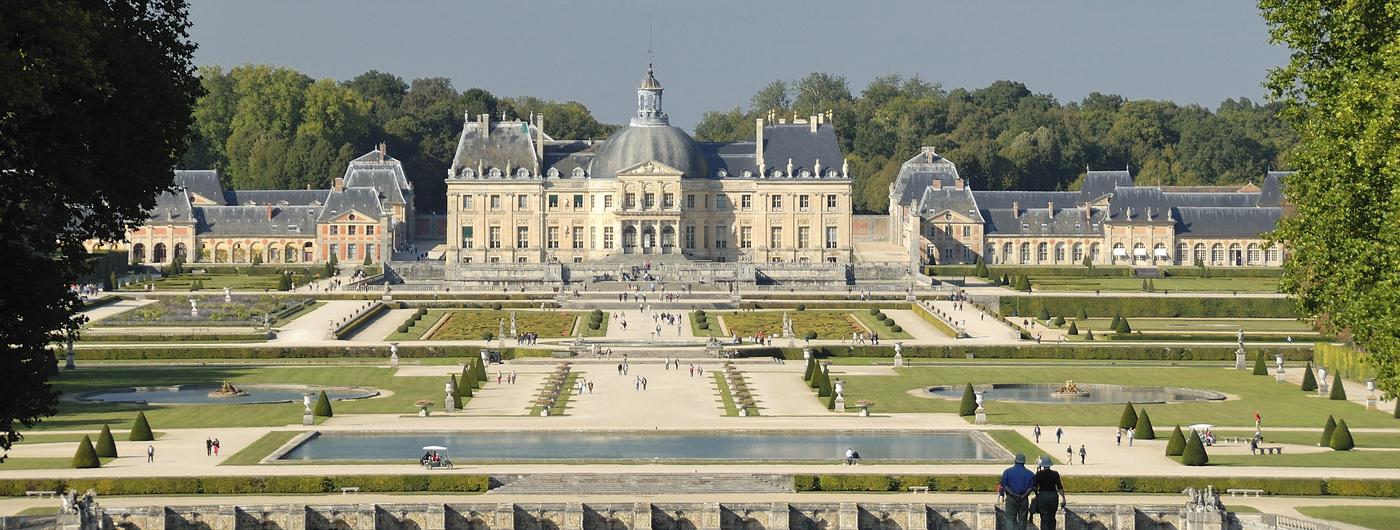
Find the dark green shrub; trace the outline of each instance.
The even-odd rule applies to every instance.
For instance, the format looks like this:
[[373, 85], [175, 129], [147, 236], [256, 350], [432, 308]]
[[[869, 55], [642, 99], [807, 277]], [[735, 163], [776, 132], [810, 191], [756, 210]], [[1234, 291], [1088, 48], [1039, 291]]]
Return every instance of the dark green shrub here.
[[482, 340], [491, 341], [494, 337], [494, 336], [493, 332], [487, 331], [482, 333]]
[[807, 359], [805, 367], [804, 372], [803, 380], [807, 382], [811, 381], [814, 374], [816, 363], [815, 358], [810, 358], [812, 359]]
[[328, 418], [333, 416], [332, 406], [325, 391], [321, 391], [313, 408], [313, 415], [319, 417], [326, 417]]
[[1056, 316], [1053, 321], [1053, 324], [1057, 327], [1062, 327], [1067, 321], [1061, 316]]
[[1088, 315], [1084, 308], [1081, 307], [1077, 315], [1077, 320], [1083, 321], [1088, 319]]
[[1136, 426], [1138, 419], [1136, 412], [1131, 402], [1126, 404], [1119, 421], [1118, 428], [1125, 430]]
[[1000, 296], [1000, 312], [1007, 315], [1018, 308], [1021, 315], [1036, 314], [1043, 306], [1053, 314], [1076, 314], [1082, 309], [1091, 317], [1110, 317], [1116, 314], [1129, 317], [1190, 318], [1295, 318], [1299, 316], [1293, 302], [1286, 298], [1256, 298], [1252, 297], [1224, 298], [1161, 297], [1147, 295], [1106, 297], [1089, 295], [1044, 297], [1020, 295]]
[[978, 277], [985, 278], [989, 278], [990, 274], [988, 269], [980, 256], [976, 261], [974, 274]]
[[816, 379], [818, 380], [817, 393], [817, 397], [825, 397], [832, 396], [834, 393], [833, 387], [831, 383], [829, 374], [826, 369], [819, 369]]
[[1204, 445], [1198, 434], [1193, 430], [1191, 434], [1186, 441], [1185, 448], [1183, 452], [1181, 461], [1183, 465], [1192, 466], [1203, 466], [1209, 464], [1209, 458]]
[[128, 436], [128, 441], [152, 441], [155, 439], [146, 417], [143, 411], [139, 411], [130, 430]]
[[1122, 318], [1120, 314], [1115, 314], [1108, 328], [1110, 330], [1116, 330], [1121, 322]]
[[1087, 330], [1085, 335], [1084, 340], [1089, 341], [1094, 341], [1095, 339], [1094, 335], [1092, 331], [1093, 330]]
[[1338, 421], [1335, 429], [1330, 439], [1329, 447], [1338, 451], [1348, 451], [1354, 448], [1354, 440], [1344, 419]]
[[1050, 312], [1043, 306], [1038, 313], [1037, 319], [1041, 321], [1050, 321], [1051, 317]]
[[876, 308], [872, 308], [867, 312], [871, 315], [877, 315], [881, 313], [880, 309]]
[[416, 316], [421, 318], [423, 316], [427, 314], [427, 308], [419, 307], [421, 308], [418, 308], [415, 314]]
[[458, 380], [458, 398], [459, 404], [465, 402], [465, 399], [473, 396], [473, 390], [477, 385], [473, 380], [472, 374], [467, 366], [464, 365], [461, 376]]
[[710, 324], [707, 322], [701, 322], [697, 324], [697, 327], [702, 330], [706, 330], [710, 329]]
[[1257, 355], [1253, 370], [1253, 375], [1268, 375], [1267, 365], [1262, 351]]
[[1321, 447], [1330, 447], [1331, 439], [1337, 424], [1333, 416], [1329, 415], [1323, 429], [1318, 446]]
[[1176, 425], [1167, 443], [1165, 454], [1167, 456], [1181, 456], [1184, 451], [1186, 443], [1186, 439], [1179, 425]]
[[1125, 317], [1120, 319], [1118, 325], [1114, 328], [1115, 333], [1120, 334], [1127, 334], [1132, 332], [1128, 319]]
[[111, 432], [109, 427], [105, 423], [99, 435], [98, 440], [94, 448], [97, 456], [101, 458], [114, 458], [118, 457], [117, 449]]
[[397, 332], [402, 334], [403, 333], [407, 333], [411, 327], [407, 324], [402, 324], [397, 328]]
[[278, 291], [290, 291], [292, 288], [292, 283], [290, 278], [288, 275], [282, 274], [279, 279]]
[[1309, 392], [1317, 390], [1317, 384], [1310, 361], [1306, 363], [1304, 370], [1305, 371], [1300, 388], [1302, 391]]
[[492, 309], [495, 310], [499, 311], [503, 308], [503, 304], [499, 303], [501, 302], [497, 302], [492, 304]]
[[1076, 323], [1071, 322], [1067, 334], [1073, 336], [1075, 336], [1079, 334]]
[[1345, 401], [1347, 397], [1342, 381], [1340, 370], [1334, 371], [1334, 376], [1331, 388], [1329, 390], [1329, 399], [1334, 400], [1341, 400]]
[[817, 333], [814, 331], [809, 331], [803, 334], [804, 340], [813, 340], [817, 338]]
[[1136, 439], [1149, 440], [1156, 439], [1155, 431], [1146, 408], [1138, 413], [1134, 434]]
[[1002, 274], [998, 283], [1002, 286], [1009, 286], [1010, 280], [1007, 274]]
[[959, 412], [960, 416], [971, 416], [975, 415], [977, 406], [975, 393], [970, 381], [965, 387], [960, 404]]
[[[588, 323], [588, 328], [595, 331], [601, 329], [601, 322], [595, 322], [597, 321]], [[705, 324], [705, 327], [700, 329], [707, 329], [708, 325], [709, 324]]]
[[798, 304], [795, 309], [797, 311], [805, 311], [806, 307], [805, 304]]
[[79, 443], [77, 450], [72, 460], [72, 467], [81, 469], [94, 468], [99, 468], [101, 464], [90, 439], [86, 434]]
[[903, 332], [903, 327], [897, 324], [893, 324], [890, 328], [892, 332], [898, 333]]

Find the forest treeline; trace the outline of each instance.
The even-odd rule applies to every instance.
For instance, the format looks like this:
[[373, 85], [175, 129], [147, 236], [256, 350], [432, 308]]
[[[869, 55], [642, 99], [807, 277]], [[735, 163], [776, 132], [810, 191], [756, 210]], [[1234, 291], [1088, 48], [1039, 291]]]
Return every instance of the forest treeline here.
[[[976, 189], [1076, 189], [1086, 169], [1131, 169], [1138, 183], [1169, 185], [1237, 184], [1260, 179], [1267, 170], [1287, 167], [1286, 152], [1297, 140], [1292, 128], [1277, 118], [1277, 105], [1228, 98], [1213, 110], [1203, 106], [1092, 93], [1081, 101], [1062, 103], [1050, 95], [1033, 93], [1022, 83], [1000, 80], [980, 89], [947, 89], [916, 77], [885, 76], [875, 79], [856, 95], [843, 77], [817, 72], [795, 81], [774, 81], [757, 92], [746, 106], [706, 113], [693, 132], [702, 141], [752, 140], [755, 119], [772, 113], [787, 118], [831, 111], [842, 149], [849, 157], [858, 212], [884, 212], [888, 187], [901, 164], [926, 144], [953, 161]], [[347, 81], [315, 80], [293, 69], [249, 64], [225, 71], [215, 66], [199, 69], [206, 93], [196, 104], [194, 137], [184, 167], [217, 169], [232, 188], [279, 188], [326, 187], [348, 161], [383, 140], [414, 181], [419, 209], [440, 210], [444, 202], [443, 177], [452, 157], [464, 114], [520, 117], [543, 113], [548, 134], [556, 138], [604, 138], [619, 126], [599, 122], [583, 104], [527, 97], [498, 97], [482, 89], [456, 90], [447, 78], [420, 78], [409, 82], [389, 73], [371, 71]]]

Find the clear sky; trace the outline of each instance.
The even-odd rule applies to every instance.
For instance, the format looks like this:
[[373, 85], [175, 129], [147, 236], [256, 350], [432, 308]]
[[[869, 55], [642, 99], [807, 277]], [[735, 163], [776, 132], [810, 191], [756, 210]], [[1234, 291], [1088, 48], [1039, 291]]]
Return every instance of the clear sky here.
[[500, 96], [526, 95], [583, 102], [602, 122], [624, 123], [634, 109], [633, 90], [646, 70], [649, 23], [657, 77], [667, 89], [665, 107], [675, 124], [691, 129], [705, 111], [747, 106], [753, 92], [775, 79], [793, 80], [815, 70], [845, 76], [857, 94], [872, 77], [885, 74], [916, 75], [949, 88], [984, 86], [1000, 78], [1025, 82], [1033, 92], [1053, 94], [1062, 101], [1077, 100], [1094, 91], [1130, 97], [1193, 102], [1213, 107], [1229, 96], [1262, 100], [1265, 70], [1286, 61], [1287, 50], [1267, 45], [1267, 28], [1251, 0], [1094, 1], [756, 0], [655, 1], [585, 0], [364, 1], [360, 0], [192, 0], [192, 37], [198, 44], [197, 63], [226, 66], [256, 62], [288, 66], [313, 76], [346, 79], [373, 68], [406, 78], [441, 76], [451, 78], [458, 89], [480, 87]]

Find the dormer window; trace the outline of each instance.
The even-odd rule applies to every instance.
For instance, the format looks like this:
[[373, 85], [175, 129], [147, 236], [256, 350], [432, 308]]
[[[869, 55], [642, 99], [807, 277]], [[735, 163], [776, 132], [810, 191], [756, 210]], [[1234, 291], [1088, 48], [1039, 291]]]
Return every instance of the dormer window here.
[[547, 178], [559, 178], [560, 174], [556, 168], [551, 167], [546, 173]]
[[809, 170], [803, 169], [802, 171], [801, 169], [798, 176], [804, 178], [810, 178], [811, 174]]
[[488, 173], [489, 177], [494, 178], [500, 178], [502, 174], [499, 168], [491, 168]]
[[783, 171], [779, 169], [775, 169], [769, 174], [773, 177], [776, 178], [783, 177], [784, 175]]
[[835, 178], [840, 174], [834, 169], [828, 169], [825, 173], [826, 178]]
[[521, 168], [516, 171], [515, 176], [518, 178], [529, 178], [530, 174], [529, 169]]
[[722, 168], [717, 170], [716, 175], [719, 178], [724, 178], [728, 176], [728, 171]]
[[571, 171], [571, 176], [574, 178], [584, 178], [586, 175], [585, 171], [581, 168], [577, 167]]
[[754, 175], [753, 174], [750, 170], [744, 170], [741, 172], [741, 176], [745, 178], [750, 178]]
[[460, 174], [464, 178], [474, 178], [476, 175], [474, 171], [470, 169], [463, 169]]

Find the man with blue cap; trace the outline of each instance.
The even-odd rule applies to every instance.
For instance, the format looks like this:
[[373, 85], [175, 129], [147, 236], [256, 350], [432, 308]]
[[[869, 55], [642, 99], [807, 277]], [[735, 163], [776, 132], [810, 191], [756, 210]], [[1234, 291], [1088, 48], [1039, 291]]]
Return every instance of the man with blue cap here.
[[1010, 530], [1026, 530], [1029, 522], [1029, 506], [1028, 499], [1034, 483], [1034, 473], [1025, 467], [1026, 458], [1024, 454], [1016, 453], [1014, 461], [1014, 465], [1004, 470], [998, 486], [999, 494], [999, 500], [1004, 497], [1006, 502], [1004, 513], [1005, 517], [1003, 528]]
[[1052, 463], [1048, 456], [1042, 455], [1039, 460], [1038, 465], [1039, 469], [1035, 474], [1033, 480], [1035, 496], [1029, 510], [1039, 516], [1039, 530], [1056, 530], [1056, 515], [1057, 507], [1062, 508], [1067, 502], [1063, 485], [1059, 473], [1051, 469]]

